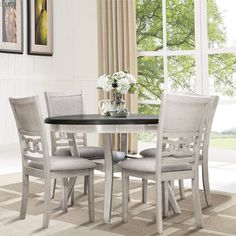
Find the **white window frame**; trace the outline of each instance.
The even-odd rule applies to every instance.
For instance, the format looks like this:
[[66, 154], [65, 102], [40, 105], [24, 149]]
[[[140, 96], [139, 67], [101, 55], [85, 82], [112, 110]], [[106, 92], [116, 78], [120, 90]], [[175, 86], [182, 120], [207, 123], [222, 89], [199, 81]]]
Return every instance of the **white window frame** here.
[[[143, 56], [154, 57], [159, 56], [163, 57], [164, 67], [164, 90], [168, 92], [168, 56], [193, 56], [196, 61], [196, 93], [202, 95], [209, 95], [209, 77], [208, 70], [209, 72], [208, 59], [208, 55], [218, 54], [231, 53], [236, 54], [236, 47], [232, 47], [228, 48], [225, 47], [221, 48], [209, 48], [208, 45], [207, 12], [207, 1], [194, 0], [194, 7], [195, 39], [195, 49], [191, 50], [169, 50], [167, 47], [166, 7], [166, 0], [162, 0], [162, 13], [163, 35], [163, 49], [158, 51], [138, 51], [137, 53], [138, 57]], [[160, 101], [146, 100], [139, 100], [139, 104], [160, 104]], [[223, 100], [219, 102], [222, 104], [236, 104], [236, 99], [232, 99], [228, 100]]]

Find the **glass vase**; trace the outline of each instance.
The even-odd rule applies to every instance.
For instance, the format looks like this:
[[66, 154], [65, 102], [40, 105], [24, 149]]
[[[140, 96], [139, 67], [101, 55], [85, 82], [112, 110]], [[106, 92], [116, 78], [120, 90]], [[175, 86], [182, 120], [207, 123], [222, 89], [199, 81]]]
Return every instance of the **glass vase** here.
[[104, 99], [99, 101], [98, 106], [99, 104], [99, 109], [101, 114], [107, 116], [124, 117], [126, 117], [128, 114], [125, 104], [125, 102], [121, 93], [113, 92], [113, 98], [112, 100], [108, 99]]
[[113, 93], [113, 100], [111, 102], [111, 108], [112, 108], [110, 112], [110, 116], [119, 117], [127, 117], [128, 113], [126, 108], [124, 99], [123, 98], [124, 95], [120, 93], [117, 93], [115, 90]]

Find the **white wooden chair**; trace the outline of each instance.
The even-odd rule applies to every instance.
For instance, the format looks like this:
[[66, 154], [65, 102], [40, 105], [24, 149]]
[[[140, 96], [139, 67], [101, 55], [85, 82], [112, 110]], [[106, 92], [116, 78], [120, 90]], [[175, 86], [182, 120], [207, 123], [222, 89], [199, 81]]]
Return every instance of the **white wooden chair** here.
[[[102, 147], [87, 146], [87, 139], [86, 134], [66, 134], [58, 132], [51, 132], [51, 137], [52, 151], [53, 155], [59, 156], [64, 155], [72, 155], [71, 150], [71, 148], [68, 143], [68, 135], [73, 138], [76, 145], [75, 153], [73, 155], [82, 158], [93, 160], [96, 164], [96, 169], [104, 172], [104, 163], [102, 159], [104, 159], [104, 148]], [[49, 117], [53, 116], [74, 115], [79, 115], [84, 113], [83, 100], [82, 93], [76, 94], [71, 94], [51, 92], [45, 92], [45, 96], [47, 107]], [[125, 159], [126, 153], [117, 151], [113, 151], [113, 156], [114, 172], [120, 172], [120, 168], [116, 164]], [[86, 192], [87, 181], [85, 177], [84, 192], [85, 194]], [[55, 192], [56, 181], [55, 179], [54, 185], [52, 197], [53, 197]]]
[[88, 198], [89, 218], [90, 222], [94, 221], [94, 171], [95, 164], [92, 161], [80, 158], [74, 158], [67, 156], [62, 156], [58, 157], [54, 156], [49, 156], [47, 139], [38, 97], [34, 96], [35, 97], [21, 98], [17, 99], [13, 98], [9, 99], [12, 107], [18, 131], [22, 157], [22, 167], [23, 181], [22, 198], [20, 214], [20, 219], [25, 219], [26, 212], [27, 208], [29, 187], [29, 176], [41, 178], [44, 180], [44, 191], [43, 224], [43, 228], [47, 228], [49, 223], [51, 190], [51, 179], [59, 178], [63, 179], [63, 210], [67, 212], [68, 190], [68, 177], [84, 176], [88, 176]]
[[[212, 204], [210, 189], [209, 179], [208, 160], [208, 154], [210, 137], [212, 124], [219, 98], [218, 96], [212, 96], [211, 101], [211, 106], [210, 111], [206, 120], [205, 126], [206, 126], [204, 133], [203, 138], [200, 149], [200, 154], [199, 165], [201, 166], [202, 170], [202, 177], [204, 193], [207, 206], [211, 206]], [[156, 153], [156, 148], [150, 148], [144, 150], [140, 152], [140, 154], [143, 158], [152, 157], [154, 158]], [[145, 203], [147, 199], [147, 181], [149, 180], [143, 180], [142, 183], [142, 202]], [[179, 186], [180, 198], [183, 199], [185, 198], [184, 187], [184, 185], [183, 180], [179, 180]]]
[[[168, 196], [167, 185], [162, 193], [162, 183], [168, 185], [168, 182], [181, 179], [192, 179], [192, 188], [193, 206], [198, 227], [202, 227], [202, 216], [199, 192], [199, 178], [198, 174], [199, 160], [199, 152], [203, 134], [205, 129], [205, 120], [210, 111], [211, 97], [198, 97], [167, 94], [163, 94], [160, 112], [157, 141], [156, 158], [145, 158], [128, 160], [124, 161], [120, 164], [122, 168], [122, 195], [123, 221], [127, 223], [128, 217], [128, 196], [129, 176], [133, 176], [145, 179], [150, 179], [155, 180], [156, 192], [156, 216], [157, 232], [161, 233], [163, 229], [162, 222], [162, 207], [164, 212], [168, 210]], [[164, 195], [166, 204], [162, 205], [162, 196]]]

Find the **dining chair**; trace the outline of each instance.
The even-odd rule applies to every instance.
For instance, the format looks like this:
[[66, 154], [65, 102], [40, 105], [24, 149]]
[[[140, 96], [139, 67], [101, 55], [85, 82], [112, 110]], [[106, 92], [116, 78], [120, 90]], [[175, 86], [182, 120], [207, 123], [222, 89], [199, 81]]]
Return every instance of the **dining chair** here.
[[[201, 166], [202, 170], [202, 178], [204, 194], [206, 203], [208, 207], [212, 206], [212, 203], [210, 189], [209, 178], [208, 157], [209, 145], [211, 130], [212, 125], [217, 105], [219, 100], [219, 96], [212, 96], [210, 105], [211, 107], [207, 117], [206, 116], [205, 126], [206, 126], [203, 137], [202, 142], [200, 146], [200, 150], [199, 165]], [[140, 154], [143, 158], [152, 157], [154, 158], [156, 153], [156, 148], [150, 148], [141, 151]], [[147, 197], [147, 181], [149, 181], [145, 179], [143, 180], [142, 181], [142, 202], [146, 203]], [[184, 185], [183, 180], [179, 180], [179, 186], [180, 198], [183, 199], [185, 198], [184, 189]]]
[[[82, 158], [93, 160], [96, 164], [95, 169], [104, 172], [104, 164], [102, 160], [104, 157], [104, 148], [102, 147], [87, 146], [87, 139], [86, 134], [66, 134], [59, 132], [54, 132], [54, 131], [50, 133], [51, 138], [52, 150], [53, 155], [59, 156], [64, 155], [70, 155], [78, 156]], [[82, 93], [75, 94], [71, 94], [52, 92], [45, 92], [45, 96], [48, 114], [51, 118], [52, 116], [75, 115], [80, 115], [84, 113], [83, 98]], [[113, 156], [114, 172], [120, 172], [120, 168], [117, 164], [121, 161], [125, 159], [126, 153], [118, 151], [113, 151]], [[71, 151], [68, 141], [68, 135], [74, 139], [74, 143], [76, 143], [75, 151], [74, 155]], [[84, 192], [86, 195], [86, 191], [87, 181], [85, 177]], [[55, 192], [56, 180], [55, 180], [52, 195], [53, 198]]]
[[168, 197], [167, 186], [162, 190], [162, 184], [168, 185], [168, 182], [181, 179], [191, 179], [192, 185], [193, 206], [197, 225], [200, 229], [202, 226], [202, 215], [199, 192], [199, 173], [198, 169], [199, 165], [199, 152], [203, 134], [205, 129], [205, 120], [210, 111], [211, 97], [189, 96], [170, 94], [164, 94], [162, 95], [157, 137], [157, 146], [155, 156], [155, 158], [144, 158], [127, 160], [123, 161], [120, 165], [122, 169], [122, 215], [124, 223], [128, 221], [128, 200], [129, 178], [131, 176], [147, 179], [155, 180], [156, 210], [156, 216], [157, 232], [161, 233], [163, 229], [162, 222], [162, 207], [164, 212], [168, 204], [162, 205], [162, 198], [165, 198], [165, 203], [168, 203]]
[[80, 158], [73, 158], [70, 156], [49, 156], [49, 149], [47, 141], [46, 133], [38, 97], [37, 95], [32, 97], [22, 98], [9, 98], [14, 115], [19, 136], [22, 159], [22, 172], [23, 180], [22, 197], [20, 215], [20, 219], [25, 219], [27, 208], [29, 188], [29, 176], [32, 176], [40, 178], [44, 180], [44, 195], [43, 218], [43, 228], [47, 228], [49, 224], [50, 210], [51, 179], [58, 178], [62, 178], [63, 190], [63, 210], [67, 212], [68, 188], [68, 177], [84, 176], [88, 176], [88, 197], [89, 219], [92, 223], [94, 220], [94, 171], [95, 163], [89, 160]]

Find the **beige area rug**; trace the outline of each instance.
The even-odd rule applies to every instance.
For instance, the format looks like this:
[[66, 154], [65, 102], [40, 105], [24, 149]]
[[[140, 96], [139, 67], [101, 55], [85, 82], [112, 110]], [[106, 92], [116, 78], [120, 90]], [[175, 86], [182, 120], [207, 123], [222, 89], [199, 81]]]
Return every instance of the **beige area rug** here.
[[[39, 179], [31, 178], [30, 191], [30, 198], [28, 206], [27, 216], [25, 220], [18, 220], [21, 195], [21, 174], [11, 174], [13, 175], [0, 176], [0, 236], [50, 235], [69, 236], [76, 235], [81, 236], [90, 235], [102, 236], [111, 235], [139, 236], [150, 235], [156, 235], [155, 215], [154, 194], [154, 185], [150, 184], [148, 190], [148, 204], [141, 204], [141, 182], [133, 180], [130, 185], [131, 193], [131, 202], [129, 208], [129, 223], [122, 223], [121, 216], [121, 180], [115, 177], [114, 187], [112, 217], [111, 224], [103, 224], [103, 196], [104, 180], [102, 176], [96, 176], [95, 181], [95, 215], [96, 219], [95, 223], [88, 223], [87, 196], [83, 195], [82, 177], [78, 179], [76, 186], [75, 198], [76, 202], [75, 206], [70, 208], [68, 213], [56, 212], [52, 213], [49, 227], [46, 231], [41, 229], [42, 219], [42, 207], [43, 187], [42, 183]], [[163, 235], [220, 235], [225, 236], [236, 235], [236, 196], [231, 194], [221, 193], [214, 192], [212, 196], [214, 205], [210, 208], [206, 208], [202, 192], [201, 196], [203, 211], [204, 225], [204, 229], [200, 230], [196, 230], [192, 204], [191, 191], [186, 191], [186, 200], [178, 201], [182, 211], [181, 215], [175, 215], [170, 211], [169, 217], [164, 220], [164, 231]], [[52, 209], [58, 206], [60, 199], [60, 185], [58, 185], [56, 199], [52, 201]]]

